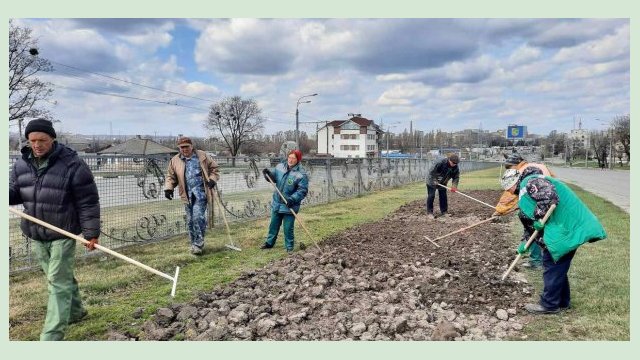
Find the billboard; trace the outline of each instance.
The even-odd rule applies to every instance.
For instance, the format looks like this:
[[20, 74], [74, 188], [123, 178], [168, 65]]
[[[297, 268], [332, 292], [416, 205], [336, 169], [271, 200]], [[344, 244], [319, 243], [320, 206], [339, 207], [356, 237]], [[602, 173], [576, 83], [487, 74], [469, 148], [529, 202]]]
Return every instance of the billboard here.
[[526, 135], [526, 130], [527, 130], [526, 126], [514, 125], [509, 125], [507, 129], [506, 136], [507, 139], [514, 139], [512, 140], [520, 139], [524, 139]]

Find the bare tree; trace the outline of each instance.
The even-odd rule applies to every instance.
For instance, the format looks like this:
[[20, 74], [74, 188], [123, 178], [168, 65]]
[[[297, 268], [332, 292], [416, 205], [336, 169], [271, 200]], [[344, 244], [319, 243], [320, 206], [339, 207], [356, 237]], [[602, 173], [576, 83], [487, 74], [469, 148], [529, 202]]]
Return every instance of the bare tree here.
[[243, 99], [239, 96], [223, 98], [220, 102], [213, 104], [210, 108], [205, 127], [210, 130], [219, 132], [226, 145], [232, 157], [232, 166], [235, 166], [236, 157], [242, 146], [245, 143], [250, 139], [252, 135], [257, 134], [263, 129], [264, 119], [261, 115], [261, 110], [254, 99]]
[[[627, 156], [627, 161], [630, 162], [630, 114], [625, 115], [616, 117], [613, 121], [613, 128], [614, 126], [613, 134], [614, 148], [615, 144], [619, 143], [623, 146], [623, 151]], [[621, 158], [621, 156], [618, 157]]]
[[590, 141], [591, 149], [597, 161], [600, 168], [607, 168], [608, 153], [610, 141], [607, 132], [599, 131], [595, 131], [590, 133]]
[[41, 81], [35, 75], [40, 72], [47, 72], [53, 69], [49, 61], [38, 56], [37, 41], [31, 37], [32, 29], [17, 26], [10, 19], [9, 44], [9, 121], [18, 120], [35, 117], [52, 118], [50, 111], [36, 105], [40, 102], [45, 101], [52, 96], [53, 90], [49, 84]]

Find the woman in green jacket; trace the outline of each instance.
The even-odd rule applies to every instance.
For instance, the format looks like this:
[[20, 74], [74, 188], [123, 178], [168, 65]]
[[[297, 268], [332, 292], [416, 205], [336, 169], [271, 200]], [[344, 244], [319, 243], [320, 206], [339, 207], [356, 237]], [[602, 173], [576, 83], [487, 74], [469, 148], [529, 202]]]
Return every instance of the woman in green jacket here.
[[[578, 247], [587, 242], [592, 242], [606, 238], [606, 232], [596, 217], [568, 186], [555, 178], [544, 176], [538, 168], [528, 166], [521, 174], [514, 170], [507, 170], [503, 176], [502, 181], [503, 189], [519, 195], [520, 219], [524, 228], [523, 240], [517, 251], [521, 254], [527, 251], [525, 244], [534, 231], [538, 230], [539, 235], [535, 240], [542, 249], [543, 271], [543, 279], [544, 287], [538, 304], [526, 304], [525, 309], [530, 312], [536, 314], [556, 313], [570, 307], [570, 288], [567, 274], [572, 260]], [[540, 221], [555, 203], [556, 208], [544, 225]]]

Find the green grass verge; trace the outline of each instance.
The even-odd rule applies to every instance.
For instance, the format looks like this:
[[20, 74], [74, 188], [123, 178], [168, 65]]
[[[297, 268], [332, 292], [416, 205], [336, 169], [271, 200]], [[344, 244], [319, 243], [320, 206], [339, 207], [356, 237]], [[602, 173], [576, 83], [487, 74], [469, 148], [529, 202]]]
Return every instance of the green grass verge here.
[[[70, 340], [106, 339], [110, 330], [136, 332], [139, 325], [159, 308], [175, 302], [187, 302], [195, 298], [197, 294], [232, 281], [244, 271], [259, 268], [286, 255], [283, 249], [265, 252], [257, 249], [264, 239], [269, 219], [231, 224], [231, 237], [243, 248], [242, 253], [224, 249], [227, 237], [222, 226], [208, 231], [206, 241], [206, 254], [196, 258], [188, 253], [188, 239], [183, 235], [165, 241], [124, 249], [123, 254], [172, 276], [176, 266], [181, 266], [176, 298], [170, 298], [171, 283], [165, 279], [107, 255], [99, 254], [78, 263], [76, 273], [85, 305], [90, 313], [86, 320], [69, 327], [66, 338]], [[571, 340], [586, 339], [629, 340], [629, 216], [590, 194], [578, 192], [604, 223], [610, 239], [586, 246], [578, 252], [570, 273], [573, 289], [574, 309], [565, 315], [537, 318], [526, 329], [530, 339], [550, 340], [555, 339]], [[303, 209], [301, 216], [314, 238], [320, 240], [359, 224], [377, 221], [407, 202], [424, 199], [426, 195], [424, 184], [418, 183], [399, 188], [381, 191], [370, 195]], [[46, 310], [47, 293], [45, 280], [39, 271], [16, 274], [10, 277], [10, 340], [37, 340]], [[460, 185], [461, 190], [498, 188], [498, 168], [462, 174]], [[296, 225], [297, 239], [312, 247], [312, 241], [300, 226]], [[139, 307], [144, 309], [138, 318], [133, 315]], [[539, 277], [539, 273], [530, 273], [532, 282]], [[282, 247], [281, 238], [276, 246]]]

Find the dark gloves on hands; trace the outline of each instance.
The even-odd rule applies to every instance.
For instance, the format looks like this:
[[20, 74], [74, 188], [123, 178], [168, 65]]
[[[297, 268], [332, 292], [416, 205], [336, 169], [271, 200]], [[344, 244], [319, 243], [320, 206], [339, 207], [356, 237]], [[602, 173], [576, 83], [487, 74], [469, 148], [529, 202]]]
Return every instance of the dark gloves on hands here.
[[207, 181], [207, 185], [209, 189], [213, 189], [216, 185], [216, 181], [212, 179], [210, 179]]
[[95, 249], [95, 245], [98, 244], [98, 240], [97, 238], [93, 238], [93, 239], [88, 240], [89, 242], [84, 244], [85, 247], [90, 251], [94, 250]]
[[268, 182], [272, 182], [274, 181], [273, 177], [271, 173], [268, 169], [267, 170], [266, 168], [262, 170], [264, 177]]
[[173, 190], [164, 190], [165, 194], [165, 196], [168, 200], [172, 200], [173, 198]]
[[293, 202], [292, 198], [288, 197], [286, 199], [286, 205], [288, 208], [292, 208], [294, 206], [294, 202]]

